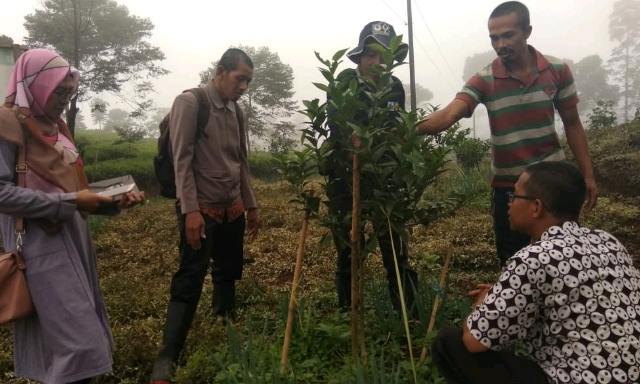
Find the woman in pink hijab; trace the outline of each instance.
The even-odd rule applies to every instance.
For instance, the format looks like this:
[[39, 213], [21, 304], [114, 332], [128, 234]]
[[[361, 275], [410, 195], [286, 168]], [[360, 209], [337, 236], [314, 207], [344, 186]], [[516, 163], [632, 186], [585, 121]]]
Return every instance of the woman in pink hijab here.
[[[16, 249], [14, 216], [24, 218], [25, 233], [23, 237], [22, 254], [26, 265], [25, 274], [35, 309], [35, 314], [14, 321], [14, 368], [16, 376], [51, 384], [89, 383], [91, 378], [110, 372], [112, 368], [113, 341], [103, 298], [98, 281], [95, 250], [92, 243], [87, 215], [103, 203], [110, 203], [113, 199], [89, 192], [82, 162], [67, 126], [60, 117], [77, 91], [79, 72], [54, 52], [42, 49], [26, 51], [16, 62], [9, 84], [4, 106], [0, 107], [0, 233], [7, 251]], [[26, 170], [25, 188], [16, 187], [16, 155], [19, 148], [25, 151], [26, 161], [17, 168]], [[133, 192], [121, 200], [120, 208], [127, 208], [144, 200], [144, 193]]]

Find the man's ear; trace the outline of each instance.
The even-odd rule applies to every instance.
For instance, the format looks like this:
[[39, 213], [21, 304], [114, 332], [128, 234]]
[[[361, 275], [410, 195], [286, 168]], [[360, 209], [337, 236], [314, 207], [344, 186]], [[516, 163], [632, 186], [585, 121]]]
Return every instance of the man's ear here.
[[216, 68], [216, 77], [221, 76], [222, 76], [226, 73], [226, 69], [222, 65], [218, 65]]
[[544, 205], [540, 199], [536, 199], [534, 202], [535, 205], [534, 218], [539, 219], [537, 218], [541, 218], [544, 213], [545, 208]]

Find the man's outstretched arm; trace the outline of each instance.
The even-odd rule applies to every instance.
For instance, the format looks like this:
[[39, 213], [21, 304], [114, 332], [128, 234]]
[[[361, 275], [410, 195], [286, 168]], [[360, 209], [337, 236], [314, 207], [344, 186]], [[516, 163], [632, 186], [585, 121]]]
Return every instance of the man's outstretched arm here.
[[434, 112], [425, 118], [425, 120], [418, 124], [417, 129], [419, 133], [426, 134], [437, 134], [447, 129], [464, 117], [469, 116], [469, 107], [467, 103], [460, 99], [455, 99], [448, 105], [442, 109]]

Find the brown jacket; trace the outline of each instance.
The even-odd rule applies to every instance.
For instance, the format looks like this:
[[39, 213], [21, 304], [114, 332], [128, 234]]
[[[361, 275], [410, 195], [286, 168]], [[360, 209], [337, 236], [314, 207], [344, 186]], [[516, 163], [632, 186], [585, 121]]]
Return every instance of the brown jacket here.
[[170, 113], [170, 136], [176, 179], [177, 196], [180, 201], [182, 214], [199, 211], [199, 204], [228, 207], [241, 198], [246, 210], [257, 207], [251, 184], [246, 147], [245, 127], [240, 127], [233, 102], [229, 101], [225, 104], [215, 88], [213, 81], [209, 81], [204, 87], [209, 98], [210, 106], [210, 115], [208, 123], [204, 130], [208, 137], [202, 136], [196, 140], [196, 134], [198, 107], [196, 96], [190, 92], [182, 93], [176, 97]]

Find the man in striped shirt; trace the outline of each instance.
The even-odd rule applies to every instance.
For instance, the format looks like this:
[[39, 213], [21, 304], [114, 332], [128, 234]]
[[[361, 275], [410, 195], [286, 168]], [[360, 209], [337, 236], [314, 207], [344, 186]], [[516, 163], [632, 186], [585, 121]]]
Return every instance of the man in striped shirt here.
[[597, 190], [583, 126], [577, 110], [578, 97], [571, 72], [567, 64], [555, 58], [543, 55], [526, 42], [532, 31], [528, 8], [518, 1], [508, 1], [495, 8], [488, 21], [491, 44], [499, 57], [471, 78], [448, 106], [431, 114], [417, 128], [421, 133], [436, 134], [445, 130], [464, 117], [470, 117], [478, 104], [483, 103], [488, 111], [491, 132], [492, 150], [492, 211], [497, 252], [501, 265], [529, 242], [528, 237], [510, 230], [508, 211], [508, 193], [513, 191], [514, 185], [527, 166], [537, 162], [565, 160], [565, 156], [555, 129], [553, 108], [557, 109], [565, 128], [567, 141], [587, 184], [587, 195], [583, 211], [587, 213], [595, 206], [597, 199]]

